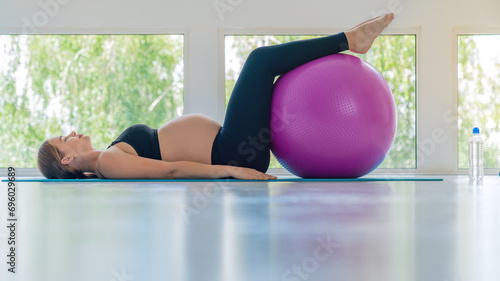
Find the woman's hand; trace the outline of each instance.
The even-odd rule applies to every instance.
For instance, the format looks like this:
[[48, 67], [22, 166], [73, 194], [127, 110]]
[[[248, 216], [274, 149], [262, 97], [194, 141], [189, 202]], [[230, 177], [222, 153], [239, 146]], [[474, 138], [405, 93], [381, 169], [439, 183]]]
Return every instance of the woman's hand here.
[[277, 177], [260, 172], [254, 169], [241, 167], [229, 166], [229, 172], [230, 176], [237, 179], [252, 180], [262, 180], [277, 179]]

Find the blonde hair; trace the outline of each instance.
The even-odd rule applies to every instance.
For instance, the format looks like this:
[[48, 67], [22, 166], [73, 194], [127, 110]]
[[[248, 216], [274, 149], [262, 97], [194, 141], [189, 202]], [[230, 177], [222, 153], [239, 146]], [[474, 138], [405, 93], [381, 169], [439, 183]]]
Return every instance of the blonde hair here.
[[39, 170], [46, 178], [51, 179], [79, 179], [96, 178], [97, 176], [93, 173], [85, 172], [60, 163], [64, 156], [58, 148], [53, 146], [46, 139], [41, 145], [38, 151], [37, 164]]

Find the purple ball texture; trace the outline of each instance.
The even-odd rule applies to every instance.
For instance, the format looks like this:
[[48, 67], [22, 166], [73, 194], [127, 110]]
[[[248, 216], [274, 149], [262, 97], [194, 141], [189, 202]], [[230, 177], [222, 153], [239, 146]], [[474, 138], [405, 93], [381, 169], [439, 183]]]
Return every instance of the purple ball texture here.
[[280, 76], [274, 87], [271, 110], [271, 150], [282, 166], [294, 175], [305, 178], [355, 178], [368, 174], [380, 165], [389, 152], [394, 140], [397, 126], [397, 115], [395, 101], [387, 82], [379, 72], [370, 64], [354, 56], [345, 54], [334, 54], [304, 64]]

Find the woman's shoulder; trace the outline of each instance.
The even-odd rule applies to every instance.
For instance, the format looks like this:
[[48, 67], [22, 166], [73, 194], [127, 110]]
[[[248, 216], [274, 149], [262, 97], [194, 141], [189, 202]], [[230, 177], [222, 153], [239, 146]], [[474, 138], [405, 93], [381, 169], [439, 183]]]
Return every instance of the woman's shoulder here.
[[116, 160], [116, 155], [120, 154], [127, 153], [126, 151], [121, 148], [120, 147], [122, 143], [117, 143], [117, 144], [101, 152], [96, 161], [95, 167], [96, 169], [97, 175], [101, 178], [106, 178], [101, 172], [101, 171], [106, 169], [106, 166], [114, 165]]
[[117, 145], [107, 148], [107, 149], [101, 152], [97, 159], [97, 164], [100, 164], [104, 162], [112, 156], [121, 153], [126, 153], [125, 151], [118, 146], [120, 143], [117, 144]]

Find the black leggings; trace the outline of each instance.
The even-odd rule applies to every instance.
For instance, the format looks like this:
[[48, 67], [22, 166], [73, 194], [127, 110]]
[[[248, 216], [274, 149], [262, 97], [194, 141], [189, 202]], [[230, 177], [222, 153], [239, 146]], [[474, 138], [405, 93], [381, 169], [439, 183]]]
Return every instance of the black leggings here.
[[291, 42], [273, 46], [260, 47], [252, 51], [246, 61], [236, 83], [228, 104], [224, 122], [213, 143], [211, 156], [212, 164], [227, 165], [252, 168], [265, 173], [268, 169], [270, 158], [270, 124], [271, 102], [275, 77], [313, 60], [329, 55], [348, 50], [348, 43], [344, 32], [334, 35], [313, 39]]

